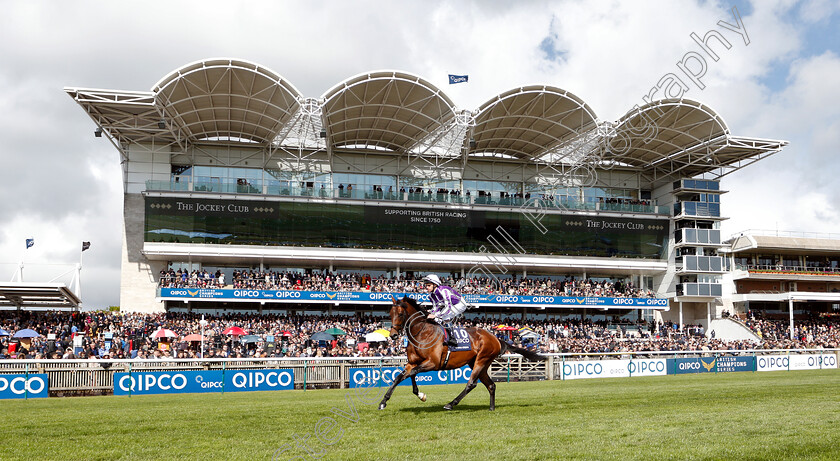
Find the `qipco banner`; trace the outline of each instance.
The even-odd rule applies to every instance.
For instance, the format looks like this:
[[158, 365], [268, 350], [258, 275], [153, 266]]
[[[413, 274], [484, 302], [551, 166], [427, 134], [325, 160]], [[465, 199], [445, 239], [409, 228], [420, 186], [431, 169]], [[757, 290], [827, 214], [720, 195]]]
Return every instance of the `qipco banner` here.
[[48, 398], [48, 377], [45, 372], [44, 374], [0, 374], [0, 399]]
[[270, 369], [266, 370], [227, 370], [152, 372], [114, 373], [114, 395], [137, 395], [160, 394], [191, 393], [287, 390], [294, 388], [294, 374], [292, 369]]
[[[390, 304], [395, 296], [398, 300], [407, 295], [421, 303], [429, 302], [429, 295], [425, 293], [381, 292], [333, 292], [286, 290], [230, 289], [204, 288], [160, 288], [160, 299], [220, 300], [224, 299], [283, 302], [298, 303], [302, 302], [321, 303], [343, 302], [348, 303], [381, 304]], [[669, 307], [669, 300], [665, 298], [630, 298], [554, 296], [463, 294], [464, 299], [470, 304], [484, 306], [532, 306], [555, 307], [599, 307], [663, 309]]]
[[[370, 368], [349, 368], [349, 388], [361, 387], [390, 386], [394, 380], [404, 369], [400, 367], [374, 367]], [[419, 373], [416, 377], [417, 385], [457, 384], [456, 383], [466, 384], [471, 376], [472, 369], [467, 366], [456, 369]], [[405, 379], [397, 386], [402, 386], [411, 385], [411, 379]]]
[[668, 359], [668, 365], [669, 373], [676, 374], [703, 373], [734, 372], [755, 371], [755, 358], [751, 356], [723, 356], [721, 357], [697, 357]]
[[667, 374], [666, 359], [644, 359], [640, 360], [605, 360], [583, 361], [571, 361], [562, 363], [562, 379], [611, 378], [638, 376], [659, 376]]
[[791, 355], [777, 355], [759, 356], [756, 358], [758, 371], [775, 371], [798, 370], [808, 370], [829, 368], [831, 369], [838, 368], [837, 356], [833, 354], [793, 354]]

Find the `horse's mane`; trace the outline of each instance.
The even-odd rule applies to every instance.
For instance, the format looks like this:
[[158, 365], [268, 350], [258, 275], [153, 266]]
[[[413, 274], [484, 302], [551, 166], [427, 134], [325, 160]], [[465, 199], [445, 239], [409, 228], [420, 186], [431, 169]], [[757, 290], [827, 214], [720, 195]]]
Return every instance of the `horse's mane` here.
[[427, 317], [428, 315], [425, 309], [421, 308], [417, 300], [406, 295], [402, 300], [404, 302], [410, 305], [416, 310], [421, 313], [424, 317]]

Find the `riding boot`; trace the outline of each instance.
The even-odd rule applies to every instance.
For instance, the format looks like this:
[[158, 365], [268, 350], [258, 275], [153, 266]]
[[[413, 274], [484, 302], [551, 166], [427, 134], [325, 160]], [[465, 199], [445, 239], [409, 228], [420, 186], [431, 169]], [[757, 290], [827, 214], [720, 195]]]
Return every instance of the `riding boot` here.
[[445, 329], [447, 336], [447, 340], [445, 344], [445, 345], [449, 347], [453, 347], [457, 346], [457, 342], [453, 334], [453, 330], [451, 325], [444, 325], [443, 328]]

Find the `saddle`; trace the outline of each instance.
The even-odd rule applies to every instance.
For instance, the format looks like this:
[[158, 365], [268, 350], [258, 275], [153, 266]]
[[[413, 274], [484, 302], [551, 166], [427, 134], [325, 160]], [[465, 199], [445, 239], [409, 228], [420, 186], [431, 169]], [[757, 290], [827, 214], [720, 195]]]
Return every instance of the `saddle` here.
[[469, 333], [463, 328], [452, 328], [452, 336], [454, 337], [456, 345], [455, 346], [447, 345], [449, 338], [446, 328], [443, 328], [444, 333], [443, 338], [443, 342], [447, 349], [445, 355], [442, 355], [442, 361], [441, 369], [446, 369], [451, 353], [454, 352], [466, 351], [471, 350], [471, 341]]
[[[471, 341], [470, 336], [466, 329], [462, 328], [452, 328], [452, 335], [454, 338], [457, 346], [449, 346], [449, 350], [452, 352], [457, 352], [462, 351], [471, 350]], [[445, 345], [449, 340], [448, 332], [444, 329], [444, 334], [443, 341]]]

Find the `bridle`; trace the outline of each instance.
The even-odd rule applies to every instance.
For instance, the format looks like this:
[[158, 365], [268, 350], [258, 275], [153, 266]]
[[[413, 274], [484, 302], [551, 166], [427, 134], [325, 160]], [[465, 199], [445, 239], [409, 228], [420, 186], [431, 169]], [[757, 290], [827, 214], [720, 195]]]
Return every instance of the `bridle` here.
[[402, 310], [397, 316], [397, 320], [402, 324], [397, 329], [397, 325], [392, 325], [393, 328], [403, 334], [408, 338], [408, 342], [417, 348], [424, 349], [437, 342], [442, 334], [442, 330], [440, 330], [438, 335], [435, 335], [431, 338], [426, 340], [418, 341], [418, 338], [415, 338], [411, 331], [411, 326], [419, 319], [423, 325], [418, 333], [421, 333], [425, 327], [426, 319], [423, 312], [418, 310], [410, 316], [408, 316], [405, 310], [405, 306], [402, 301], [397, 301]]
[[[394, 325], [395, 329], [399, 330], [398, 331], [399, 334], [403, 334], [407, 324], [406, 320], [406, 314], [404, 308], [400, 303], [399, 305], [400, 309], [401, 309], [397, 317], [397, 318], [401, 325], [397, 328], [396, 329], [396, 325]], [[398, 305], [396, 304], [393, 306], [395, 307]]]
[[405, 311], [405, 308], [402, 301], [398, 301], [398, 305], [400, 306], [401, 310], [397, 317], [401, 324], [398, 329], [394, 324], [395, 329], [397, 329], [400, 334], [406, 334], [406, 330], [410, 330], [410, 326], [418, 317], [423, 319], [423, 314], [419, 311], [416, 312], [409, 317]]

